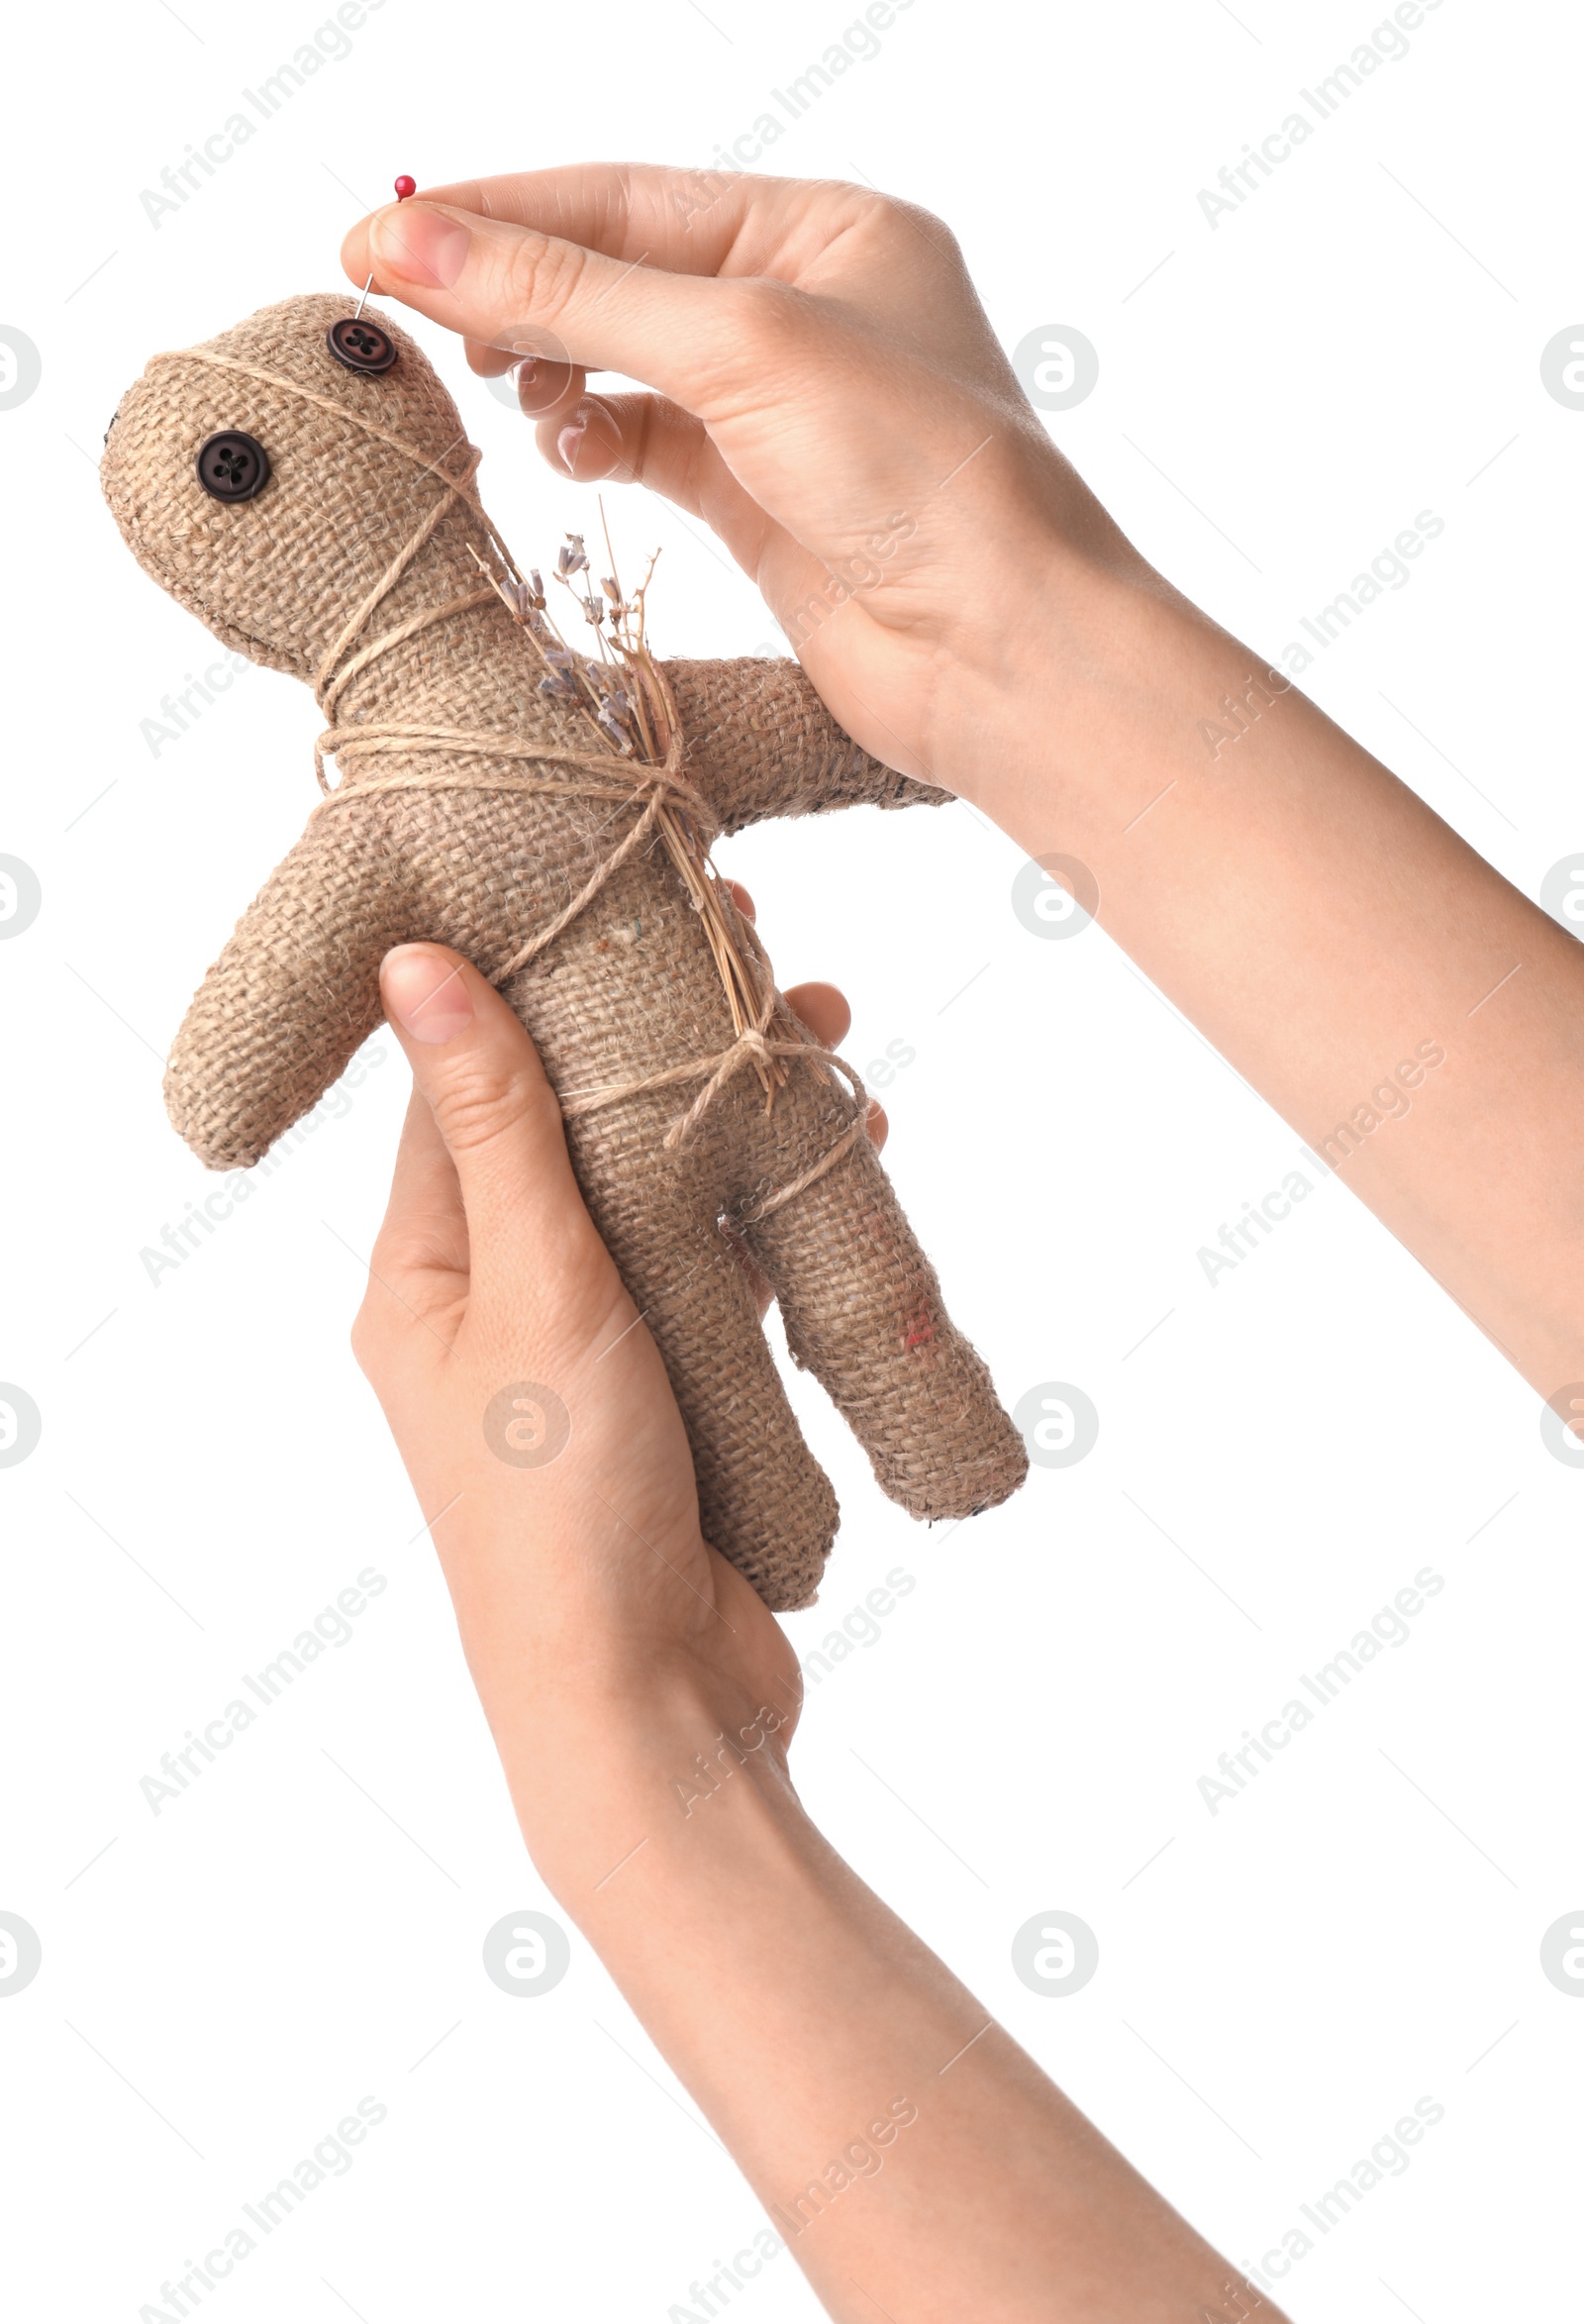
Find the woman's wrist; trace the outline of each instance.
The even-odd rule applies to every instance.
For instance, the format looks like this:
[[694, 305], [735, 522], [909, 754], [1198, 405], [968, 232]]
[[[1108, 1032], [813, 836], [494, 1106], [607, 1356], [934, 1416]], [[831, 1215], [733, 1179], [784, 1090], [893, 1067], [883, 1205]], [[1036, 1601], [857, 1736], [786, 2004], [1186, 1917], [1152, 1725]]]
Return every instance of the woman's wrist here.
[[591, 1912], [618, 1869], [644, 1849], [668, 1854], [672, 1844], [728, 1791], [753, 1785], [783, 1807], [797, 1808], [786, 1771], [786, 1746], [797, 1707], [790, 1699], [753, 1701], [750, 1691], [690, 1657], [641, 1668], [580, 1665], [550, 1672], [488, 1675], [479, 1690], [529, 1851], [543, 1878], [576, 1919]]
[[1113, 731], [1150, 718], [1163, 610], [1146, 571], [1077, 550], [1069, 539], [1037, 532], [1018, 555], [1019, 582], [1009, 620], [1005, 594], [998, 608], [975, 609], [943, 657], [952, 674], [938, 694], [931, 774], [1025, 843], [1039, 824], [1043, 847], [1055, 846], [1067, 822], [1102, 811], [1125, 771], [1107, 743]]
[[1236, 738], [1262, 718], [1269, 727], [1302, 702], [1291, 681], [1184, 598], [1118, 538], [1082, 548], [1066, 537], [1048, 542], [1016, 626], [999, 642], [986, 638], [959, 663], [959, 675], [940, 711], [941, 754], [937, 779], [946, 782], [1034, 854], [1068, 851], [1097, 872], [1161, 797], [1217, 768], [1216, 737]]
[[997, 427], [949, 494], [964, 500], [959, 520], [972, 540], [988, 543], [980, 584], [961, 587], [951, 608], [940, 608], [939, 653], [932, 672], [929, 773], [1010, 830], [1027, 821], [1032, 793], [1047, 819], [1114, 766], [1093, 749], [1096, 727], [1149, 688], [1163, 614], [1209, 627], [1151, 568], [1036, 422], [1026, 424]]

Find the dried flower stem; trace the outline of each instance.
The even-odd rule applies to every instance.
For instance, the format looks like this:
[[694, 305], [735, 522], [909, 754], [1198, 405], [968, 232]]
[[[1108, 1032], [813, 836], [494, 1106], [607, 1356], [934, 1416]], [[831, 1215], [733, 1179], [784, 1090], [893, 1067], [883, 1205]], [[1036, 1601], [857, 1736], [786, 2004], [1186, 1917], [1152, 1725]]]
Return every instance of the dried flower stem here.
[[[582, 596], [571, 576], [589, 570], [582, 536], [568, 534], [555, 574], [595, 632], [598, 661], [574, 651], [550, 616], [539, 574], [502, 581], [473, 550], [474, 559], [546, 667], [542, 686], [552, 698], [576, 706], [593, 731], [601, 752], [633, 758], [636, 766], [663, 767], [678, 723], [674, 696], [646, 642], [646, 593], [659, 552], [651, 556], [643, 581], [628, 599], [622, 590], [606, 528], [612, 570], [609, 605], [596, 595], [592, 575]], [[767, 960], [753, 933], [710, 859], [707, 843], [685, 806], [668, 798], [656, 812], [655, 826], [700, 917], [739, 1036], [783, 1010]], [[776, 1090], [790, 1078], [786, 1060], [754, 1061], [769, 1111]]]

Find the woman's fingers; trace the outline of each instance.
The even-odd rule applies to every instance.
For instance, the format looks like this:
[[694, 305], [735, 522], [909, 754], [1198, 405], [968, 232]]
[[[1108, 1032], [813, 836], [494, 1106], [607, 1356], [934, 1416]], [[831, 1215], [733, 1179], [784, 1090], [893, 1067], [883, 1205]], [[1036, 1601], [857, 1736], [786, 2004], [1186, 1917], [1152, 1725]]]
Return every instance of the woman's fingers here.
[[517, 365], [515, 381], [519, 408], [525, 416], [538, 421], [575, 406], [586, 392], [586, 373], [580, 365], [544, 357], [523, 358]]
[[[646, 416], [643, 411], [623, 413], [617, 404], [644, 406], [661, 400], [641, 397], [617, 399], [584, 394], [537, 417], [538, 449], [550, 464], [577, 481], [645, 482], [697, 514], [696, 495], [679, 490], [691, 461], [687, 454], [669, 463], [673, 472], [661, 478], [655, 474], [657, 447], [646, 443]], [[688, 424], [687, 434], [703, 438], [697, 422]]]
[[498, 377], [526, 359], [507, 350], [497, 348], [468, 337], [463, 338], [463, 352], [469, 367], [476, 375], [487, 378]]
[[735, 248], [751, 213], [772, 227], [789, 193], [812, 191], [793, 181], [722, 174], [712, 183], [708, 174], [645, 165], [574, 164], [566, 166], [422, 187], [418, 199], [545, 233], [599, 252], [623, 263], [645, 262], [675, 272], [716, 274], [731, 267]]
[[[902, 772], [962, 789], [961, 771], [976, 771], [973, 717], [961, 714], [979, 681], [993, 694], [1007, 640], [974, 584], [986, 538], [1000, 541], [1009, 569], [1040, 572], [1069, 531], [1087, 554], [1132, 557], [1057, 456], [993, 335], [949, 233], [936, 220], [864, 187], [704, 171], [586, 165], [438, 186], [360, 221], [343, 245], [346, 271], [463, 337], [473, 365], [491, 375], [523, 356], [536, 366], [518, 382], [546, 459], [573, 480], [637, 478], [712, 528], [762, 595], [836, 719], [860, 745]], [[589, 373], [611, 372], [653, 392], [588, 395]]]
[[[470, 1308], [481, 1298], [492, 1311], [555, 1316], [558, 1333], [575, 1336], [583, 1323], [593, 1329], [622, 1295], [619, 1277], [588, 1216], [570, 1166], [557, 1103], [527, 1032], [499, 995], [465, 960], [438, 945], [396, 947], [381, 965], [381, 989], [388, 1020], [412, 1065], [416, 1095], [426, 1102], [457, 1185], [471, 1260]], [[417, 1132], [408, 1160], [413, 1196], [438, 1194], [443, 1181], [439, 1160]]]
[[637, 480], [635, 468], [624, 453], [620, 431], [602, 403], [585, 395], [570, 408], [539, 416], [536, 433], [539, 449], [551, 465], [573, 479], [586, 482], [613, 479], [627, 484]]
[[647, 380], [696, 409], [720, 383], [759, 370], [757, 336], [747, 324], [757, 285], [671, 273], [650, 264], [627, 262], [555, 235], [416, 200], [382, 209], [352, 231], [344, 247], [344, 264], [373, 274], [378, 293], [391, 290], [438, 323], [501, 350], [617, 370]]
[[849, 1005], [841, 990], [829, 982], [811, 981], [790, 988], [784, 995], [789, 1007], [823, 1047], [834, 1051], [850, 1029], [851, 1015]]
[[478, 376], [492, 379], [514, 370], [519, 406], [526, 416], [544, 420], [570, 408], [586, 393], [586, 373], [582, 366], [548, 356], [529, 356], [464, 337], [464, 354], [471, 370]]
[[383, 1254], [382, 1270], [417, 1277], [428, 1274], [441, 1279], [447, 1292], [459, 1278], [464, 1286], [470, 1259], [466, 1221], [457, 1172], [427, 1098], [415, 1085], [410, 1095], [394, 1166], [391, 1190], [378, 1242]]
[[[545, 457], [582, 480], [613, 478], [624, 483], [642, 482], [695, 515], [702, 515], [703, 473], [707, 467], [716, 489], [728, 488], [747, 506], [752, 506], [729, 473], [699, 421], [667, 398], [643, 394], [610, 395], [584, 392], [537, 414], [539, 448]], [[569, 448], [566, 432], [575, 431], [579, 441]]]
[[[755, 272], [670, 272], [643, 254], [627, 259], [539, 229], [418, 199], [378, 211], [352, 229], [343, 246], [343, 266], [478, 346], [577, 367], [615, 370], [656, 389], [715, 431], [741, 479], [774, 515], [786, 490], [801, 522], [821, 506], [837, 533], [872, 526], [940, 482], [943, 459], [960, 461], [975, 452], [969, 429], [982, 415], [921, 358], [945, 352], [944, 335], [991, 343], [972, 297], [960, 298], [927, 351], [918, 344], [911, 318], [918, 305], [891, 319], [866, 279], [874, 271], [888, 282], [892, 305], [912, 245], [879, 198], [848, 187], [862, 214], [846, 238], [840, 216], [820, 216], [795, 248], [796, 262]], [[898, 410], [915, 405], [916, 427], [898, 428]], [[935, 379], [935, 397], [917, 392], [926, 377]]]
[[[540, 450], [560, 472], [582, 481], [640, 480], [708, 524], [776, 607], [803, 602], [830, 580], [826, 566], [767, 514], [764, 502], [736, 478], [698, 416], [735, 385], [739, 400], [753, 398], [754, 380], [768, 374], [782, 387], [789, 360], [749, 354], [756, 335], [744, 306], [751, 287], [668, 276], [649, 266], [625, 266], [592, 252], [494, 221], [409, 203], [377, 214], [346, 239], [343, 263], [373, 272], [377, 286], [463, 334], [475, 369], [499, 370], [518, 360], [518, 404], [537, 421]], [[585, 378], [590, 365], [644, 377], [668, 393], [589, 398]], [[812, 338], [799, 359], [815, 360]]]
[[[792, 1011], [825, 1049], [836, 1050], [850, 1029], [851, 1012], [843, 992], [828, 982], [812, 981], [792, 987], [783, 995]], [[877, 1100], [869, 1099], [866, 1125], [868, 1134], [877, 1151], [883, 1148], [889, 1133], [888, 1118]]]
[[[603, 235], [618, 254], [544, 228], [422, 199], [388, 207], [356, 226], [344, 244], [344, 265], [474, 344], [537, 361], [528, 407], [545, 419], [544, 447], [564, 474], [588, 477], [632, 471], [712, 526], [785, 626], [811, 636], [836, 612], [861, 604], [872, 618], [836, 624], [841, 630], [900, 629], [908, 662], [946, 609], [937, 602], [939, 556], [895, 552], [930, 519], [972, 542], [988, 448], [998, 436], [968, 375], [993, 344], [964, 280], [926, 347], [917, 340], [916, 314], [940, 300], [898, 301], [898, 287], [931, 247], [880, 198], [861, 189], [788, 186], [772, 202], [773, 233], [750, 205], [754, 231], [731, 244], [731, 271], [668, 271], [598, 205], [548, 204], [551, 217]], [[837, 716], [868, 748], [892, 757], [885, 694], [897, 684], [916, 702], [916, 670], [863, 687], [871, 709], [859, 734], [861, 702], [832, 701]], [[644, 397], [599, 399], [606, 417], [572, 417], [564, 398], [590, 368], [614, 370], [657, 390], [672, 413]], [[834, 655], [835, 635], [810, 640], [815, 682]], [[945, 488], [973, 460], [969, 498]]]
[[[952, 308], [974, 306], [961, 253], [949, 227], [932, 213], [864, 186], [833, 179], [783, 179], [751, 172], [594, 163], [424, 187], [419, 200], [560, 238], [630, 265], [645, 265], [680, 275], [733, 277], [759, 276], [790, 282], [839, 271], [842, 294], [911, 321], [929, 300], [936, 346], [965, 350], [976, 336]], [[832, 246], [841, 246], [836, 270], [825, 259]]]
[[[1009, 367], [990, 336], [955, 238], [940, 217], [870, 187], [837, 180], [782, 179], [745, 171], [691, 170], [629, 164], [578, 164], [422, 188], [419, 201], [576, 245], [625, 266], [731, 282], [754, 277], [830, 294], [889, 321], [913, 341], [921, 313], [931, 317], [922, 352], [932, 359], [981, 373], [989, 362], [1003, 391], [1019, 394]], [[347, 270], [360, 285], [368, 271], [361, 226], [345, 245]], [[629, 375], [653, 376], [629, 363]]]
[[[770, 273], [794, 263], [812, 226], [827, 237], [858, 210], [878, 207], [878, 197], [861, 187], [832, 182], [774, 178], [741, 171], [717, 172], [648, 165], [594, 163], [423, 187], [418, 199], [560, 238], [627, 264], [646, 264], [675, 273], [701, 275]], [[947, 231], [934, 222], [942, 241], [949, 243]]]
[[827, 566], [767, 516], [763, 504], [739, 481], [702, 424], [669, 398], [656, 395], [586, 395], [568, 396], [538, 417], [537, 442], [543, 455], [556, 471], [580, 482], [642, 483], [708, 525], [777, 612], [806, 602], [830, 581]]
[[[766, 517], [762, 506], [738, 480], [702, 423], [669, 398], [647, 394], [590, 394], [581, 388], [582, 373], [573, 373], [580, 386], [542, 409], [537, 400], [524, 401], [524, 409], [537, 419], [537, 447], [552, 467], [580, 482], [641, 483], [708, 524], [736, 557], [769, 589], [783, 573], [812, 588], [828, 578], [826, 568]], [[520, 380], [520, 402], [527, 392]]]

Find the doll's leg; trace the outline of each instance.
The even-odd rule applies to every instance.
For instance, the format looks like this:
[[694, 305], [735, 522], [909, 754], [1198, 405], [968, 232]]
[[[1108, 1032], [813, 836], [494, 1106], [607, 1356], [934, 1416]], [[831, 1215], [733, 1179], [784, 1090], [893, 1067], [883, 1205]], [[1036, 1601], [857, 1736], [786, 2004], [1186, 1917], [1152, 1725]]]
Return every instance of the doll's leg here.
[[[628, 1182], [600, 1183], [601, 1172], [579, 1170], [592, 1214], [666, 1366], [693, 1450], [703, 1536], [749, 1579], [774, 1611], [790, 1610], [812, 1602], [838, 1526], [838, 1506], [833, 1488], [804, 1442], [764, 1337], [747, 1277], [716, 1227], [717, 1205], [683, 1182], [668, 1182], [651, 1165]], [[576, 1167], [578, 1139], [570, 1141]]]
[[867, 1138], [861, 1138], [826, 1174], [744, 1232], [748, 1246], [777, 1292], [791, 1352], [818, 1376], [862, 1443], [884, 1492], [920, 1518], [963, 1517], [1003, 1500], [1023, 1481], [1028, 1465], [1023, 1442], [999, 1403], [983, 1361], [946, 1316], [938, 1279], [913, 1235], [879, 1160]]

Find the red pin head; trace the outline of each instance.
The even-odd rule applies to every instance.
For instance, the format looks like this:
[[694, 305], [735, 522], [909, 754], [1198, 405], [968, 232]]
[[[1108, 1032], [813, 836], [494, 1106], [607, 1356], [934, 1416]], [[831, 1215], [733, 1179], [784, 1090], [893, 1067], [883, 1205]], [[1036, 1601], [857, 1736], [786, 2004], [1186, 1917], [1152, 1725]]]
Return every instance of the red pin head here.
[[399, 201], [403, 201], [413, 195], [417, 190], [416, 181], [412, 176], [404, 173], [394, 179], [394, 190]]

